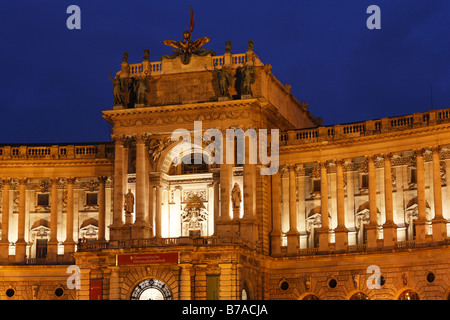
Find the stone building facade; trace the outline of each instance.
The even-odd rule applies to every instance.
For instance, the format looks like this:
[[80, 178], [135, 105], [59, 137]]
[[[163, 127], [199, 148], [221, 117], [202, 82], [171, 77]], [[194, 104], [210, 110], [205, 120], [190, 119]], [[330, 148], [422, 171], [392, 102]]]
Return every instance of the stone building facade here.
[[[112, 142], [86, 145], [0, 145], [1, 190], [0, 299], [180, 299], [184, 300], [227, 299], [450, 299], [450, 263], [448, 230], [450, 214], [450, 109], [445, 109], [349, 124], [326, 126], [309, 112], [307, 103], [298, 101], [290, 92], [290, 86], [281, 84], [272, 73], [270, 64], [262, 64], [250, 44], [246, 53], [232, 55], [228, 46], [223, 56], [200, 51], [184, 55], [165, 56], [159, 62], [150, 62], [147, 50], [142, 63], [128, 64], [128, 53], [113, 80], [115, 104], [102, 115], [113, 127]], [[267, 130], [271, 147], [279, 144], [279, 167], [274, 175], [260, 173], [269, 166], [258, 157], [256, 163], [250, 161], [253, 152], [250, 143], [245, 144], [244, 163], [209, 163], [208, 139], [196, 139], [196, 134], [204, 138], [208, 128], [226, 134], [227, 130]], [[177, 129], [183, 129], [193, 141], [192, 148], [176, 154], [184, 161], [175, 164], [173, 154], [180, 142], [170, 139]], [[223, 154], [236, 161], [237, 152], [224, 143]], [[239, 197], [232, 189], [239, 185]]]

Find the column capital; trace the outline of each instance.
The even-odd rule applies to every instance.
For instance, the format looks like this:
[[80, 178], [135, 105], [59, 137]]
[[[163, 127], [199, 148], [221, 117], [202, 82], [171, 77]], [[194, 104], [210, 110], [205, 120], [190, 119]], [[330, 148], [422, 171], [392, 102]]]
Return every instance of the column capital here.
[[384, 160], [390, 160], [393, 158], [394, 154], [392, 153], [391, 153], [387, 152], [389, 153], [384, 153], [380, 154], [381, 156], [381, 158], [382, 156]]
[[436, 145], [432, 146], [431, 145], [430, 150], [434, 153], [435, 153], [439, 154], [442, 149], [442, 146]]
[[415, 157], [423, 157], [423, 155], [426, 150], [427, 149], [422, 148], [418, 148], [418, 149], [413, 150], [413, 153]]
[[321, 169], [323, 168], [327, 169], [327, 168], [330, 163], [330, 161], [328, 160], [323, 160], [321, 161], [316, 162], [318, 163], [318, 164]]
[[26, 185], [28, 183], [29, 179], [27, 178], [18, 178], [18, 181], [19, 185]]
[[150, 137], [150, 135], [146, 133], [139, 133], [135, 135], [134, 134], [133, 138], [137, 144], [142, 144], [146, 145], [149, 141]]
[[78, 178], [74, 177], [70, 177], [66, 178], [66, 183], [72, 185], [73, 185], [77, 182]]
[[106, 176], [101, 176], [97, 177], [97, 178], [99, 182], [99, 183], [104, 184], [105, 184], [108, 179], [108, 177]]

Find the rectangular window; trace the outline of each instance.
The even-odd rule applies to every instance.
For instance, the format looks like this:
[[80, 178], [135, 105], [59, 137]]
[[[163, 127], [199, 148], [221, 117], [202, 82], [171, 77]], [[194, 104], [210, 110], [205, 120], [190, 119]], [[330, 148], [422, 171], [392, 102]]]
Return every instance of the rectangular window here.
[[49, 206], [49, 194], [38, 194], [37, 197], [37, 205], [40, 206]]
[[47, 240], [36, 240], [36, 258], [46, 258], [47, 252]]
[[94, 206], [98, 204], [97, 193], [86, 193], [86, 205], [89, 206]]
[[321, 180], [313, 180], [313, 193], [320, 193], [321, 191]]
[[218, 275], [207, 275], [207, 300], [219, 300], [219, 280], [220, 276]]
[[410, 171], [410, 183], [412, 184], [416, 184], [417, 182], [417, 170], [415, 168], [411, 168]]
[[360, 188], [365, 189], [369, 188], [368, 187], [368, 174], [362, 174], [361, 177], [360, 184]]

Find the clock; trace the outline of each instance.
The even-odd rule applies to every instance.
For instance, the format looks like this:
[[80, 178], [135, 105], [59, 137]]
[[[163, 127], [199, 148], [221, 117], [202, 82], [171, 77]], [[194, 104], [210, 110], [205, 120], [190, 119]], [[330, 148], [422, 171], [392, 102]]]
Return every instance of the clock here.
[[172, 300], [172, 294], [168, 286], [163, 282], [157, 279], [146, 279], [136, 285], [131, 294], [130, 299], [133, 300]]

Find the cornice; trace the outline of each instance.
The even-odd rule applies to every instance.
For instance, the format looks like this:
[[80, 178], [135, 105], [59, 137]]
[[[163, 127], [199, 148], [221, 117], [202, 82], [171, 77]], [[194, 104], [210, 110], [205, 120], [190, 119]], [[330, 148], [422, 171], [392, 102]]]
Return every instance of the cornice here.
[[142, 108], [131, 108], [116, 110], [110, 110], [102, 111], [103, 116], [106, 120], [128, 116], [141, 115], [148, 115], [152, 114], [174, 112], [178, 111], [199, 110], [205, 110], [218, 108], [223, 107], [235, 107], [250, 106], [260, 101], [258, 98], [252, 98], [250, 99], [231, 100], [221, 101], [209, 101], [194, 103], [190, 103], [171, 105], [167, 105], [153, 106]]
[[92, 165], [113, 165], [114, 161], [113, 159], [94, 159], [72, 160], [39, 160], [34, 159], [26, 160], [21, 159], [19, 160], [0, 160], [0, 167], [8, 167], [31, 166], [69, 166]]
[[431, 126], [416, 128], [412, 128], [402, 131], [397, 131], [367, 135], [356, 137], [352, 137], [333, 140], [325, 140], [316, 142], [302, 143], [283, 146], [279, 146], [280, 153], [283, 152], [302, 151], [316, 149], [330, 149], [343, 146], [347, 146], [350, 144], [354, 144], [365, 143], [375, 141], [385, 142], [387, 140], [391, 140], [397, 138], [407, 137], [413, 139], [417, 136], [423, 134], [448, 130], [450, 134], [450, 123], [443, 124], [439, 124]]

